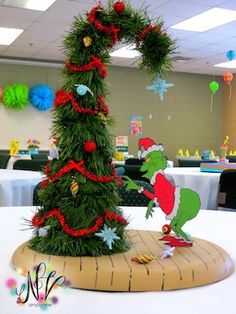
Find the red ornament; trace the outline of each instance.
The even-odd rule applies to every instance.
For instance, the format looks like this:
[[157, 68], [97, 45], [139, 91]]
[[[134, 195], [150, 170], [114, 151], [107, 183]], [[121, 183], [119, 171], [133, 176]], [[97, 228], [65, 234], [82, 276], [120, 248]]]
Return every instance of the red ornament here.
[[166, 224], [162, 226], [162, 230], [163, 234], [169, 234], [171, 232], [171, 228], [169, 224]]
[[115, 2], [113, 5], [114, 10], [119, 14], [122, 14], [124, 12], [125, 8], [125, 6], [123, 2], [121, 1], [117, 1], [119, 2]]
[[91, 141], [87, 141], [84, 145], [84, 148], [86, 152], [91, 153], [93, 153], [96, 149], [96, 143], [94, 141], [90, 140]]
[[223, 78], [226, 84], [229, 85], [230, 85], [232, 80], [233, 80], [233, 74], [230, 72], [226, 72], [225, 74], [224, 72]]

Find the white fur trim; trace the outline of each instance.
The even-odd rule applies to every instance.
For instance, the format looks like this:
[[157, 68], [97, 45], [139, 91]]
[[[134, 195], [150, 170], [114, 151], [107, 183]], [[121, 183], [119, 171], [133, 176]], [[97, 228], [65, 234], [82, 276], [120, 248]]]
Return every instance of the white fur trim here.
[[144, 190], [144, 188], [142, 186], [138, 191], [138, 193], [142, 193]]
[[146, 150], [144, 151], [143, 152], [141, 155], [142, 158], [144, 158], [150, 153], [154, 151], [163, 151], [164, 149], [163, 145], [159, 144], [157, 144], [159, 145], [155, 144], [151, 146]]
[[154, 185], [154, 182], [155, 184], [157, 174], [162, 173], [160, 174], [164, 174], [163, 170], [160, 169], [160, 170], [155, 171], [153, 175], [150, 180], [150, 184], [153, 185]]
[[139, 149], [137, 156], [138, 156], [138, 159], [141, 159], [142, 153]]
[[156, 197], [153, 199], [153, 200], [157, 208], [158, 206], [159, 208], [159, 203]]
[[171, 213], [168, 215], [166, 217], [167, 220], [171, 220], [176, 217], [180, 202], [180, 191], [181, 187], [176, 187], [175, 189], [174, 196], [175, 194], [175, 199], [173, 208]]

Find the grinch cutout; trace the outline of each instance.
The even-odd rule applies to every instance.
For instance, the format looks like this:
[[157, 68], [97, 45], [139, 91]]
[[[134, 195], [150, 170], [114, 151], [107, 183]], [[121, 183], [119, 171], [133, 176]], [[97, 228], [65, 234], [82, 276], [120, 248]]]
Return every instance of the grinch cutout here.
[[[145, 194], [150, 200], [146, 214], [146, 219], [153, 214], [155, 205], [161, 208], [166, 215], [166, 219], [171, 221], [170, 226], [176, 236], [166, 235], [160, 240], [166, 241], [169, 247], [184, 246], [192, 246], [192, 242], [189, 235], [182, 230], [182, 228], [186, 222], [197, 216], [201, 204], [199, 195], [193, 190], [186, 188], [175, 186], [166, 178], [164, 171], [167, 165], [167, 161], [163, 153], [164, 148], [163, 148], [162, 144], [156, 144], [151, 138], [141, 138], [139, 141], [139, 148], [138, 157], [145, 159], [143, 164], [139, 170], [144, 173], [142, 177], [149, 179], [150, 183], [153, 187], [154, 193], [151, 192], [138, 185], [128, 177], [125, 177], [126, 181], [125, 182], [127, 189], [135, 189], [139, 192]], [[142, 147], [143, 147], [143, 151], [141, 152]]]

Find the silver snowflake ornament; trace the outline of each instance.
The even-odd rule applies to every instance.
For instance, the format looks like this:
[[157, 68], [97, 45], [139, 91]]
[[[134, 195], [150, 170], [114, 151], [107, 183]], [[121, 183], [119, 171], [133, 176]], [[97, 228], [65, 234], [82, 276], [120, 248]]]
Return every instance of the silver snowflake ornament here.
[[174, 255], [174, 251], [175, 247], [172, 247], [168, 245], [166, 245], [163, 249], [161, 256], [161, 260], [162, 259], [173, 256]]

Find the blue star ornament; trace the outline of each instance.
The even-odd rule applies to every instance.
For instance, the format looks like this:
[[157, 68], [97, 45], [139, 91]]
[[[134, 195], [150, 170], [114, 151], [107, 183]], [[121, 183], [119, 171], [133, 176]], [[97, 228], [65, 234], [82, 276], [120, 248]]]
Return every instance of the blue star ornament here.
[[104, 224], [104, 229], [100, 231], [102, 232], [96, 233], [95, 234], [95, 235], [103, 239], [103, 243], [104, 241], [110, 250], [112, 249], [112, 244], [113, 244], [115, 240], [119, 240], [120, 238], [120, 237], [116, 235], [115, 230], [116, 232], [116, 228], [112, 228], [108, 227]]
[[174, 86], [174, 84], [172, 83], [168, 83], [164, 80], [159, 77], [158, 77], [154, 80], [153, 84], [152, 84], [145, 87], [149, 90], [153, 90], [155, 93], [159, 93], [159, 95], [162, 102], [164, 99], [164, 93], [167, 92], [167, 89]]

